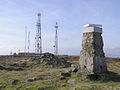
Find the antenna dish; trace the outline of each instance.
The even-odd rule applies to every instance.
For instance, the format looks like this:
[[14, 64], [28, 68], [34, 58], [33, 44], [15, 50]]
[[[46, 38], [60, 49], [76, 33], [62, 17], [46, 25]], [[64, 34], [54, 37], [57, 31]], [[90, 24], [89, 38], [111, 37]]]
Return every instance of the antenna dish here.
[[58, 23], [56, 22], [55, 28], [57, 29], [58, 27]]
[[38, 13], [38, 16], [41, 16], [41, 13]]

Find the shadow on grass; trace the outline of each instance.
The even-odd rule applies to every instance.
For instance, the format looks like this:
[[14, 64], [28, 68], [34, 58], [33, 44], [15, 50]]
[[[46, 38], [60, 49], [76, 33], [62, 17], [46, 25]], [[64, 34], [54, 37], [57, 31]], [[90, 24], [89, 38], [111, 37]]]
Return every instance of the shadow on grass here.
[[120, 75], [117, 74], [117, 73], [109, 71], [106, 71], [108, 72], [98, 75], [89, 75], [86, 77], [92, 81], [96, 81], [109, 82], [111, 81], [116, 82], [120, 82]]
[[0, 66], [0, 70], [4, 70], [11, 71], [21, 71], [25, 69], [19, 68], [14, 68], [10, 67], [12, 68], [7, 68], [3, 66]]

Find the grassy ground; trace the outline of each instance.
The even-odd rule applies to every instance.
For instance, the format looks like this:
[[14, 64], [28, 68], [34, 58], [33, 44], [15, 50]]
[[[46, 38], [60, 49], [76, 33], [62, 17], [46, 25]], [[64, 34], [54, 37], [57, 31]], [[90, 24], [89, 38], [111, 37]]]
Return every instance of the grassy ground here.
[[[120, 90], [120, 62], [118, 58], [112, 58], [112, 61], [111, 58], [107, 58], [107, 62], [108, 69], [110, 72], [106, 75], [104, 76], [104, 80], [92, 81], [88, 79], [87, 80], [85, 76], [78, 77], [77, 74], [72, 73], [70, 77], [66, 77], [66, 79], [62, 80], [59, 79], [63, 76], [61, 76], [61, 73], [66, 71], [66, 70], [70, 68], [56, 67], [48, 66], [43, 64], [39, 65], [35, 65], [32, 63], [28, 61], [20, 62], [14, 63], [16, 62], [11, 62], [8, 64], [0, 64], [0, 66], [4, 66], [5, 69], [1, 70], [0, 71], [0, 90]], [[69, 62], [74, 63], [78, 63], [78, 58], [80, 57], [73, 56], [75, 57], [71, 57], [71, 60], [70, 58]], [[76, 81], [73, 83], [68, 83], [68, 79], [69, 81], [70, 79], [74, 79]], [[9, 68], [11, 69], [8, 69]]]

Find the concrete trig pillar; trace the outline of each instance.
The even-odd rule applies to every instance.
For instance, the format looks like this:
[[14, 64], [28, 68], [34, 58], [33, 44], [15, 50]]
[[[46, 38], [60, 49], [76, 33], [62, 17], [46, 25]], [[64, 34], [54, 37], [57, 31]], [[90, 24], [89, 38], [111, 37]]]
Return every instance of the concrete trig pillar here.
[[83, 29], [83, 36], [82, 45], [82, 49], [80, 53], [79, 63], [80, 65], [80, 69], [81, 73], [86, 74], [97, 74], [102, 73], [107, 71], [107, 66], [105, 61], [105, 57], [103, 49], [103, 40], [101, 35], [102, 33], [102, 25], [92, 24], [88, 24], [84, 26]]

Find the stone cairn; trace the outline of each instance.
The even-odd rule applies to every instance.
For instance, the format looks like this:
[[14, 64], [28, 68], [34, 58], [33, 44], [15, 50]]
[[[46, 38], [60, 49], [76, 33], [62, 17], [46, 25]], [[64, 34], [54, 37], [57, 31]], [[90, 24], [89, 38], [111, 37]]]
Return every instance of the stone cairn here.
[[30, 59], [32, 62], [36, 62], [36, 64], [39, 64], [50, 65], [54, 67], [63, 66], [63, 67], [68, 66], [70, 66], [70, 62], [69, 64], [66, 59], [62, 58], [60, 58], [60, 57], [50, 53], [43, 53], [39, 56], [35, 56]]
[[92, 24], [88, 24], [84, 26], [83, 29], [83, 36], [82, 45], [82, 49], [80, 53], [79, 63], [80, 65], [80, 72], [83, 74], [91, 75], [92, 74], [99, 74], [107, 71], [107, 65], [106, 67], [105, 57], [103, 49], [103, 40], [101, 35], [102, 33], [102, 25]]

